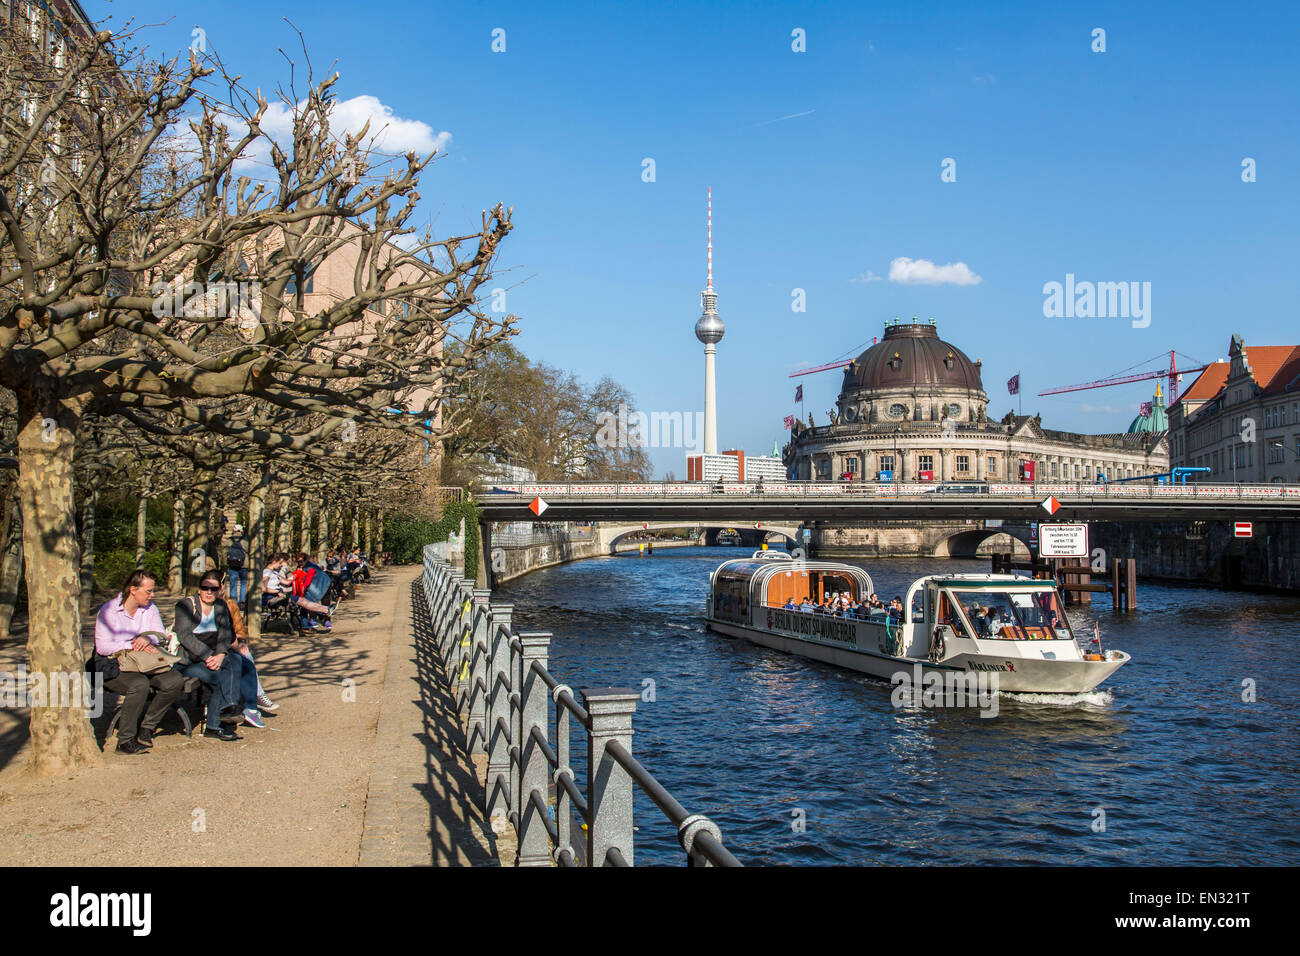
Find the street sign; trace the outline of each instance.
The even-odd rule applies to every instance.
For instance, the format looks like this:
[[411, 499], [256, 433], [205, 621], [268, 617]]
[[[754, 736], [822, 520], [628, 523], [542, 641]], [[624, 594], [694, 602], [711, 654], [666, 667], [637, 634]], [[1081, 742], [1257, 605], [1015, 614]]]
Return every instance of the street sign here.
[[529, 504], [529, 508], [535, 515], [540, 516], [545, 511], [548, 506], [540, 496], [538, 496]]
[[1089, 557], [1087, 524], [1053, 524], [1045, 523], [1040, 526], [1039, 535], [1039, 556], [1045, 558], [1074, 558], [1083, 559]]
[[1056, 511], [1060, 509], [1060, 504], [1053, 496], [1049, 495], [1047, 499], [1039, 504], [1051, 515], [1054, 515]]
[[1252, 522], [1239, 522], [1234, 522], [1234, 536], [1238, 538], [1251, 538], [1253, 535], [1253, 527]]

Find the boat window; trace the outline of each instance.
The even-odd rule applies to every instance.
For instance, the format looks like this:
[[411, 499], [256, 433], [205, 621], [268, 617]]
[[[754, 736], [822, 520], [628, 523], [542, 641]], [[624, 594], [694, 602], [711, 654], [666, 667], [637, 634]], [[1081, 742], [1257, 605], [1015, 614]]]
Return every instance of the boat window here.
[[1042, 639], [1070, 639], [1072, 635], [1055, 591], [982, 591], [957, 591], [957, 596], [979, 637], [1013, 640]]
[[738, 622], [747, 622], [749, 613], [749, 590], [751, 578], [749, 574], [743, 571], [726, 569], [719, 572], [715, 578], [713, 592], [713, 614], [716, 619]]
[[964, 622], [957, 599], [947, 591], [943, 591], [940, 595], [937, 619], [939, 623], [947, 625], [952, 628], [953, 632], [958, 635], [968, 635], [970, 632]]

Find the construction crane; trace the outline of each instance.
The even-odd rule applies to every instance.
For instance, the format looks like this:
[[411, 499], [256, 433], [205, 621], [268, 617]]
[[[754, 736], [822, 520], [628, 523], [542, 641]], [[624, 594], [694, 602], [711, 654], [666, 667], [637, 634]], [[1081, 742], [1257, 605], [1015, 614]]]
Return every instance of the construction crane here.
[[1170, 366], [1167, 372], [1162, 370], [1145, 372], [1104, 379], [1081, 384], [1053, 388], [1038, 392], [1039, 397], [1045, 396], [1167, 377], [1168, 381], [1168, 404], [1172, 406], [1178, 400], [1178, 379], [1180, 375], [1200, 372], [1211, 366], [1205, 365], [1188, 369], [1178, 370], [1176, 363], [1175, 352], [1170, 350]]

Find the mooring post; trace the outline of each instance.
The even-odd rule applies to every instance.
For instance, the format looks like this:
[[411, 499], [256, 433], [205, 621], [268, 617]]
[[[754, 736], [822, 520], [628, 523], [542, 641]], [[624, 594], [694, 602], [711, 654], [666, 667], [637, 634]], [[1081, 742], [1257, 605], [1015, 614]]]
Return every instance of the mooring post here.
[[534, 661], [546, 668], [551, 633], [521, 633], [522, 655], [521, 711], [523, 735], [518, 743], [521, 764], [520, 779], [518, 866], [551, 866], [549, 835], [545, 823], [545, 816], [549, 816], [549, 763], [538, 740], [547, 741], [549, 722], [549, 688], [533, 667]]
[[634, 865], [633, 828], [633, 787], [630, 774], [605, 751], [611, 742], [617, 742], [632, 753], [632, 718], [639, 695], [630, 688], [582, 689], [583, 704], [592, 719], [588, 741], [587, 794], [590, 815], [587, 844], [587, 861], [589, 866], [606, 865], [609, 849], [618, 849], [628, 865]]
[[1111, 590], [1113, 610], [1117, 612], [1121, 610], [1121, 598], [1122, 594], [1121, 571], [1124, 559], [1116, 557], [1111, 560]]
[[509, 730], [511, 713], [510, 700], [510, 647], [513, 606], [509, 604], [494, 604], [492, 608], [492, 630], [489, 636], [487, 736], [488, 767], [487, 774], [487, 801], [486, 810], [490, 819], [496, 816], [509, 818], [511, 795], [509, 790], [512, 771], [511, 767]]
[[1129, 557], [1125, 562], [1127, 608], [1129, 611], [1138, 609], [1137, 586], [1137, 559]]

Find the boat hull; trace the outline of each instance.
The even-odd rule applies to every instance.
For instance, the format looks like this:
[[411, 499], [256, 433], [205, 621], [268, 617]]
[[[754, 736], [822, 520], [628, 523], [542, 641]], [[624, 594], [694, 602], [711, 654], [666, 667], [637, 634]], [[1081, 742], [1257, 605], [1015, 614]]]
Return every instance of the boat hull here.
[[962, 653], [934, 665], [927, 660], [876, 653], [863, 647], [865, 635], [861, 635], [852, 646], [841, 646], [789, 636], [737, 623], [709, 618], [708, 625], [715, 632], [746, 639], [761, 646], [834, 665], [889, 681], [901, 671], [913, 676], [918, 665], [922, 676], [932, 673], [939, 675], [988, 673], [997, 675], [998, 690], [1004, 692], [1055, 694], [1079, 694], [1091, 691], [1129, 660], [1128, 655], [1116, 651], [1116, 659], [1109, 661], [1038, 660], [1021, 657]]

